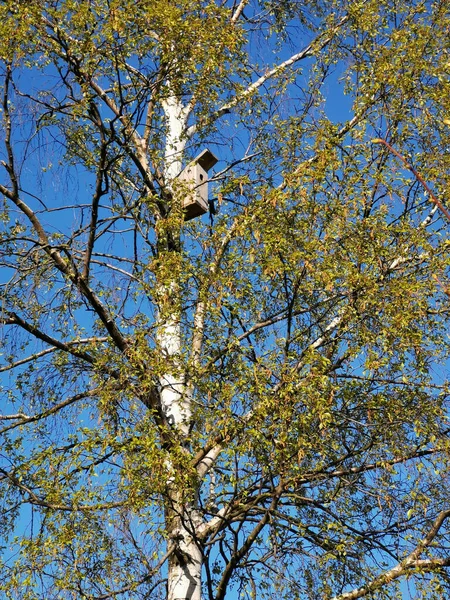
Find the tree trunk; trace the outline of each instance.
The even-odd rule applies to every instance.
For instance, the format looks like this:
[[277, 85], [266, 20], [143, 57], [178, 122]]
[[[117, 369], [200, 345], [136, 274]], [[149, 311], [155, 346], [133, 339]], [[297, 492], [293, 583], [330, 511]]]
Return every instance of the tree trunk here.
[[171, 546], [174, 550], [169, 559], [168, 566], [168, 600], [201, 600], [201, 593], [202, 549], [195, 539], [195, 533], [198, 523], [198, 516], [195, 509], [192, 505], [183, 505], [173, 498], [172, 505], [166, 514], [166, 524], [168, 529]]
[[[201, 575], [203, 551], [196, 539], [195, 533], [201, 521], [195, 506], [195, 500], [180, 492], [174, 467], [168, 457], [167, 463], [169, 492], [165, 518], [168, 538], [168, 548], [173, 550], [168, 561], [168, 577], [167, 600], [201, 600]], [[181, 313], [177, 296], [180, 292], [178, 282], [174, 280], [162, 282], [161, 296], [165, 307], [160, 306], [161, 319], [158, 329], [159, 346], [168, 359], [169, 370], [160, 378], [162, 409], [166, 417], [168, 425], [173, 429], [183, 445], [189, 433], [191, 414], [191, 390], [186, 388], [186, 380], [181, 368], [179, 359], [182, 350]], [[182, 155], [185, 144], [183, 134], [188, 112], [177, 98], [171, 95], [163, 103], [166, 120], [165, 182], [170, 190], [173, 182], [178, 176], [182, 167]], [[178, 236], [179, 232], [174, 232], [173, 236]], [[165, 250], [176, 251], [168, 248]]]

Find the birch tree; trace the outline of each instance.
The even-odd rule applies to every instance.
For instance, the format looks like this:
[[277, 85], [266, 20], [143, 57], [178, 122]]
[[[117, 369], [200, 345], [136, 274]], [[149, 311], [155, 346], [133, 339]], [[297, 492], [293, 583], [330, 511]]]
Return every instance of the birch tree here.
[[[6, 0], [0, 5], [1, 111], [1, 370], [0, 461], [1, 534], [0, 591], [7, 599], [268, 599], [443, 598], [449, 591], [450, 542], [448, 380], [449, 228], [450, 61], [448, 0], [376, 0], [176, 0]], [[185, 203], [203, 189], [181, 174], [204, 149], [220, 160], [209, 173], [209, 214], [186, 219]]]

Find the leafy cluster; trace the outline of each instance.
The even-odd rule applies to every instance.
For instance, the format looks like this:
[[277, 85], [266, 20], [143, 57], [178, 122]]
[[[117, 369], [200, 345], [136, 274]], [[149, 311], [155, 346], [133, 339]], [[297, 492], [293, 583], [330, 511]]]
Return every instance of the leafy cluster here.
[[[0, 6], [1, 109], [0, 190], [2, 197], [0, 243], [1, 289], [0, 534], [0, 591], [7, 599], [171, 598], [165, 582], [183, 561], [179, 530], [202, 552], [202, 595], [210, 600], [227, 597], [316, 599], [397, 598], [406, 584], [411, 598], [437, 599], [448, 593], [449, 487], [448, 354], [449, 245], [447, 216], [450, 128], [448, 1], [385, 0], [339, 1], [88, 0], [6, 1]], [[185, 165], [207, 146], [221, 159], [209, 182], [211, 214], [185, 222], [181, 199], [192, 193], [187, 182], [170, 176], [174, 161]], [[172, 389], [186, 422], [174, 422], [164, 401], [164, 386]]]

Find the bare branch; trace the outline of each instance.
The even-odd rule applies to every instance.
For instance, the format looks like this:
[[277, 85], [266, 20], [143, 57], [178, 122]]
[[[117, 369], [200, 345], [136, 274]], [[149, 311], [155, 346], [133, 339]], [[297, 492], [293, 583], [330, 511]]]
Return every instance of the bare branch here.
[[425, 450], [417, 450], [405, 456], [403, 456], [389, 460], [382, 460], [375, 462], [345, 469], [338, 469], [331, 471], [320, 470], [315, 472], [308, 473], [300, 478], [295, 480], [295, 485], [301, 485], [314, 480], [337, 478], [342, 478], [375, 470], [390, 467], [436, 454], [441, 450], [434, 448]]
[[415, 549], [402, 561], [392, 568], [375, 578], [365, 586], [333, 597], [331, 600], [355, 600], [363, 597], [403, 576], [412, 569], [421, 567], [424, 568], [434, 568], [437, 566], [450, 566], [450, 559], [443, 559], [439, 558], [419, 560], [419, 557], [426, 548], [431, 544], [445, 520], [450, 516], [450, 510], [445, 510], [438, 515], [424, 539], [420, 541]]
[[271, 512], [276, 508], [283, 489], [282, 484], [278, 484], [277, 488], [270, 507], [265, 512], [261, 519], [250, 533], [245, 541], [242, 545], [231, 557], [228, 563], [225, 567], [223, 571], [222, 577], [218, 585], [215, 600], [223, 600], [226, 596], [227, 587], [230, 579], [235, 568], [241, 559], [246, 555], [250, 548], [269, 520]]
[[149, 581], [160, 569], [168, 559], [172, 555], [175, 550], [175, 546], [173, 544], [168, 550], [161, 558], [158, 562], [156, 566], [152, 568], [148, 574], [138, 581], [124, 587], [119, 590], [109, 592], [100, 596], [93, 596], [91, 600], [106, 600], [110, 598], [113, 598], [126, 592], [135, 590], [141, 585]]
[[[52, 353], [61, 348], [55, 346], [33, 354], [23, 359], [16, 361], [5, 366], [0, 368], [0, 373], [8, 371], [13, 369], [26, 363], [31, 362], [48, 354]], [[104, 342], [108, 341], [108, 337], [91, 337], [69, 342], [65, 342], [66, 346], [96, 342]], [[0, 321], [6, 324], [17, 324], [14, 318], [11, 318], [6, 321]]]
[[38, 421], [58, 412], [63, 409], [77, 402], [82, 399], [95, 396], [99, 392], [100, 388], [94, 388], [94, 389], [83, 392], [70, 397], [54, 406], [35, 415], [29, 416], [20, 413], [16, 415], [6, 416], [7, 417], [0, 416], [0, 419], [12, 419], [19, 418], [22, 419], [0, 430], [0, 435], [10, 430], [20, 426]]
[[248, 0], [241, 0], [230, 20], [232, 24], [235, 24], [241, 15], [243, 11], [243, 10], [248, 3]]
[[256, 156], [261, 155], [262, 151], [257, 152], [244, 156], [241, 158], [236, 160], [231, 163], [225, 168], [219, 172], [209, 179], [210, 182], [219, 180], [219, 179], [235, 166], [242, 163], [250, 160]]
[[[62, 342], [54, 338], [40, 330], [35, 326], [24, 320], [14, 312], [8, 313], [8, 324], [15, 324], [31, 334], [38, 339], [53, 346], [56, 349], [62, 350], [78, 358], [80, 358], [91, 364], [95, 362], [95, 358], [86, 352], [77, 350], [76, 348], [72, 348], [70, 344]], [[25, 359], [27, 363], [29, 359]]]
[[210, 470], [213, 466], [216, 460], [223, 448], [222, 444], [218, 444], [212, 448], [207, 453], [198, 463], [196, 467], [199, 479], [202, 479]]
[[[235, 107], [255, 92], [269, 80], [280, 74], [296, 63], [306, 58], [313, 56], [318, 52], [324, 49], [334, 37], [339, 28], [343, 26], [349, 19], [349, 16], [345, 16], [333, 27], [328, 35], [321, 34], [301, 51], [292, 56], [268, 71], [231, 100], [216, 111], [209, 119], [213, 121], [228, 113]], [[200, 122], [189, 127], [185, 133], [189, 140], [196, 132]]]
[[12, 134], [11, 118], [9, 108], [9, 87], [12, 77], [11, 66], [7, 64], [2, 106], [3, 110], [3, 117], [5, 128], [5, 144], [9, 163], [2, 162], [6, 169], [10, 178], [12, 189], [12, 196], [18, 196], [19, 183], [18, 182], [15, 170], [15, 166], [14, 155], [11, 143], [11, 132]]
[[102, 261], [91, 259], [91, 264], [97, 264], [102, 266], [106, 268], [119, 273], [134, 281], [140, 281], [138, 280], [140, 279], [131, 273], [125, 270], [115, 266], [109, 263]]
[[[90, 272], [90, 263], [95, 240], [96, 236], [99, 204], [101, 197], [107, 193], [108, 189], [106, 172], [107, 160], [107, 142], [105, 139], [103, 124], [98, 110], [94, 103], [91, 103], [91, 113], [100, 133], [101, 139], [100, 157], [97, 172], [95, 190], [92, 200], [91, 219], [89, 227], [89, 235], [85, 253], [84, 264], [83, 277], [88, 283]], [[104, 188], [104, 182], [106, 182], [106, 186]]]
[[431, 189], [418, 171], [407, 161], [405, 157], [396, 150], [385, 140], [380, 138], [372, 139], [372, 143], [377, 144], [383, 144], [387, 149], [401, 160], [407, 169], [411, 171], [415, 177], [420, 183], [429, 195], [430, 199], [439, 209], [447, 218], [450, 222], [450, 212], [444, 207], [440, 201], [435, 195]]
[[[0, 420], [6, 421], [7, 420], [11, 420], [22, 419], [24, 422], [29, 420], [31, 417], [28, 416], [23, 413], [16, 413], [18, 414], [6, 415], [0, 415]], [[4, 431], [0, 431], [1, 434]]]
[[29, 206], [9, 190], [0, 184], [0, 191], [16, 205], [29, 219], [38, 235], [41, 248], [52, 258], [55, 265], [79, 290], [88, 301], [97, 314], [107, 330], [117, 347], [123, 351], [126, 346], [125, 340], [108, 309], [102, 304], [97, 296], [92, 290], [84, 278], [80, 274], [73, 263], [68, 261], [62, 257], [60, 253], [50, 242], [39, 220]]
[[209, 536], [216, 533], [227, 520], [228, 515], [232, 510], [232, 504], [233, 503], [229, 502], [220, 509], [214, 517], [207, 522], [201, 525], [197, 528], [196, 535], [200, 540], [205, 540]]
[[126, 343], [112, 316], [77, 270], [74, 263], [63, 258], [57, 248], [51, 244], [39, 220], [34, 212], [26, 203], [21, 200], [16, 191], [12, 191], [0, 184], [0, 191], [16, 205], [28, 218], [38, 235], [40, 246], [52, 259], [55, 265], [79, 290], [88, 301], [97, 314], [112, 338], [118, 348], [123, 351], [126, 347]]

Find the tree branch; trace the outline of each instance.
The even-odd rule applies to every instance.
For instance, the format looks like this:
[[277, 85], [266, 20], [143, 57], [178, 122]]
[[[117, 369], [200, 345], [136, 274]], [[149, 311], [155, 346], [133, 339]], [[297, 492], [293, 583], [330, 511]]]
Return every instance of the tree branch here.
[[94, 396], [101, 390], [98, 387], [91, 390], [77, 394], [42, 412], [33, 416], [29, 416], [22, 414], [7, 416], [0, 416], [0, 420], [7, 419], [20, 418], [21, 420], [7, 426], [0, 430], [0, 435], [10, 430], [20, 426], [38, 421], [58, 412], [62, 409], [73, 404], [82, 399]]
[[[330, 33], [324, 37], [323, 33], [317, 36], [309, 45], [299, 52], [272, 68], [241, 92], [211, 115], [208, 120], [213, 121], [230, 112], [230, 110], [236, 106], [254, 93], [270, 79], [280, 74], [294, 64], [306, 58], [313, 56], [327, 46], [333, 38], [338, 29], [344, 25], [350, 18], [347, 14], [332, 28]], [[188, 139], [192, 138], [201, 123], [197, 123], [187, 128], [186, 135]]]
[[300, 479], [296, 479], [295, 484], [300, 485], [308, 483], [314, 480], [337, 478], [343, 478], [350, 475], [354, 475], [401, 464], [424, 457], [431, 456], [441, 451], [438, 449], [430, 448], [432, 449], [416, 451], [405, 456], [389, 460], [382, 460], [357, 467], [354, 467], [346, 469], [337, 469], [333, 471], [325, 471], [323, 470], [303, 475]]
[[[97, 170], [95, 190], [92, 200], [91, 217], [91, 221], [89, 227], [89, 235], [85, 253], [83, 275], [84, 280], [88, 283], [90, 272], [90, 263], [96, 235], [98, 216], [98, 211], [100, 199], [108, 192], [108, 187], [106, 171], [107, 161], [107, 148], [108, 144], [105, 138], [103, 124], [98, 110], [94, 103], [91, 103], [91, 110], [94, 121], [97, 125], [101, 139], [100, 158]], [[102, 187], [104, 182], [106, 182], [106, 187]]]
[[238, 219], [236, 218], [223, 239], [213, 262], [210, 266], [206, 283], [199, 292], [199, 296], [194, 317], [194, 330], [192, 340], [192, 347], [191, 358], [195, 366], [199, 366], [200, 355], [203, 341], [204, 321], [208, 307], [208, 302], [206, 299], [208, 295], [208, 290], [212, 280], [216, 274], [226, 250], [238, 227], [239, 223]]
[[235, 552], [234, 552], [224, 570], [221, 580], [218, 585], [215, 600], [224, 600], [226, 596], [227, 587], [230, 579], [235, 568], [238, 564], [241, 558], [245, 556], [258, 536], [269, 520], [271, 512], [276, 508], [283, 489], [282, 484], [278, 484], [277, 488], [270, 507], [265, 512], [261, 519], [248, 536], [240, 548]]
[[444, 522], [450, 515], [450, 510], [445, 510], [438, 515], [424, 539], [420, 541], [417, 546], [405, 559], [389, 570], [375, 578], [365, 586], [333, 597], [331, 600], [355, 600], [363, 597], [401, 577], [414, 568], [425, 567], [432, 568], [438, 566], [450, 566], [450, 559], [445, 559], [437, 558], [433, 559], [419, 560], [419, 557], [435, 538]]
[[94, 505], [71, 505], [47, 501], [45, 498], [41, 498], [18, 477], [13, 473], [0, 468], [0, 480], [5, 479], [9, 480], [21, 493], [28, 496], [25, 500], [33, 505], [40, 506], [51, 510], [67, 512], [89, 512], [101, 510], [109, 510], [113, 508], [118, 508], [123, 506], [123, 502], [116, 502]]
[[158, 562], [157, 564], [148, 574], [138, 581], [124, 587], [119, 590], [109, 592], [100, 596], [92, 596], [92, 600], [106, 600], [117, 596], [127, 592], [136, 590], [139, 586], [149, 581], [161, 568], [167, 560], [173, 553], [175, 551], [175, 547], [173, 544]]
[[80, 274], [73, 263], [63, 258], [58, 250], [50, 242], [39, 220], [31, 208], [17, 196], [15, 190], [11, 191], [4, 186], [0, 184], [0, 191], [16, 205], [28, 218], [38, 235], [40, 246], [52, 259], [55, 265], [77, 288], [87, 300], [105, 326], [105, 327], [118, 348], [123, 351], [126, 347], [126, 343], [124, 338], [107, 308], [104, 306], [85, 280]]
[[[86, 352], [71, 348], [71, 344], [65, 343], [50, 336], [39, 329], [35, 326], [24, 320], [20, 316], [13, 312], [7, 313], [8, 317], [5, 323], [10, 325], [15, 324], [19, 326], [23, 329], [42, 341], [51, 345], [55, 349], [63, 350], [75, 357], [80, 358], [91, 364], [94, 364], [95, 358]], [[34, 354], [33, 356], [18, 362], [22, 364], [36, 357]]]
[[427, 192], [431, 200], [447, 218], [450, 222], [450, 213], [442, 204], [425, 181], [419, 172], [407, 161], [405, 157], [392, 147], [386, 140], [379, 138], [372, 139], [372, 143], [377, 144], [383, 144], [387, 149], [401, 160], [407, 169], [411, 171], [417, 180]]
[[[55, 346], [33, 354], [23, 359], [16, 361], [5, 366], [0, 368], [0, 373], [8, 371], [13, 369], [26, 363], [31, 362], [46, 355], [54, 352], [59, 349], [63, 349]], [[98, 342], [103, 342], [108, 341], [109, 338], [105, 337], [92, 337], [70, 342], [65, 342], [65, 345], [68, 346], [87, 343]], [[17, 324], [14, 318], [9, 318], [5, 320], [0, 319], [0, 323], [7, 324]]]
[[237, 22], [241, 15], [243, 11], [243, 10], [248, 3], [248, 0], [241, 0], [238, 6], [232, 16], [230, 20], [233, 25]]

